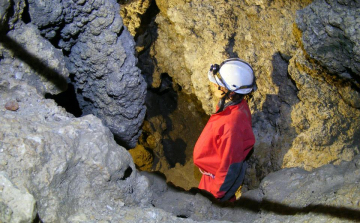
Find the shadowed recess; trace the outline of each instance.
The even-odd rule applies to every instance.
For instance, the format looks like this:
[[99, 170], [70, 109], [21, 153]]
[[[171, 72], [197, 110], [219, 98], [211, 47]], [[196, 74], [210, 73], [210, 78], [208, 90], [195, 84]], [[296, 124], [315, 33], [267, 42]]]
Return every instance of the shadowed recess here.
[[67, 87], [67, 83], [66, 78], [61, 75], [54, 69], [50, 67], [38, 58], [24, 49], [24, 47], [6, 35], [1, 35], [0, 42], [1, 43], [2, 43], [4, 47], [11, 51], [14, 55], [14, 56], [28, 65], [40, 75], [45, 78], [49, 81], [53, 83], [58, 89], [63, 89], [64, 91]]

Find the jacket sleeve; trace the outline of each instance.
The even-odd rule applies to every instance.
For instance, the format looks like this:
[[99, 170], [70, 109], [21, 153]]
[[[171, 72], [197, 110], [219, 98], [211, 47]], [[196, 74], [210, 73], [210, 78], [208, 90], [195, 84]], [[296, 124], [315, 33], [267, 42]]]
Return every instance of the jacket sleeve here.
[[252, 149], [253, 143], [248, 141], [246, 133], [248, 131], [235, 131], [230, 129], [225, 131], [223, 135], [219, 137], [217, 150], [220, 160], [220, 165], [218, 169], [215, 174], [214, 182], [211, 186], [210, 191], [216, 198], [222, 198], [228, 190], [232, 187], [239, 176], [242, 167], [242, 163], [250, 150]]

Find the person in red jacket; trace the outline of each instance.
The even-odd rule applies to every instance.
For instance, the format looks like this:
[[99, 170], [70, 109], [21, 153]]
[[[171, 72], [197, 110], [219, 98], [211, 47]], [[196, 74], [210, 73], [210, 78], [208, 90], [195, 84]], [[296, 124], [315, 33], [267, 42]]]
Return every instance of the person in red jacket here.
[[216, 198], [221, 201], [236, 201], [235, 193], [242, 184], [247, 166], [246, 157], [253, 148], [255, 139], [252, 128], [251, 113], [247, 102], [243, 99], [245, 95], [250, 93], [255, 87], [255, 77], [252, 67], [246, 62], [238, 58], [231, 58], [218, 65], [212, 65], [208, 74], [209, 79], [212, 83], [214, 96], [220, 98], [216, 113], [212, 114], [209, 120], [198, 139], [194, 148], [193, 157], [194, 164], [198, 167], [201, 173], [203, 174], [198, 188], [208, 191]]

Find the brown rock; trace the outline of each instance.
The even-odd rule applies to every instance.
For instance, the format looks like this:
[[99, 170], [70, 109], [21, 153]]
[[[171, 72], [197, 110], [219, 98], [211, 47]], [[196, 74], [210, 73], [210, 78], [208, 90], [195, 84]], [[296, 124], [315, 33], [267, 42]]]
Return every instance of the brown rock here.
[[6, 103], [5, 106], [6, 109], [12, 111], [17, 111], [19, 108], [19, 104], [15, 101], [10, 101]]

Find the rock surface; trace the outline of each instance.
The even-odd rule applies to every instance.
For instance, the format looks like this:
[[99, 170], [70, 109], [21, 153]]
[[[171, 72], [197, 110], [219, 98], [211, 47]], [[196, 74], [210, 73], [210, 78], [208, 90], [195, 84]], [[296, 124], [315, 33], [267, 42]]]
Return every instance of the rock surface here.
[[[306, 52], [329, 70], [333, 74], [337, 75], [345, 79], [348, 79], [360, 88], [360, 33], [359, 29], [360, 19], [360, 2], [348, 0], [326, 1], [315, 0], [309, 7], [298, 11], [296, 23], [303, 32], [302, 38]], [[358, 97], [358, 107], [360, 99]]]
[[167, 189], [163, 182], [156, 177], [149, 175], [152, 191], [156, 194], [162, 194], [154, 202], [155, 207], [159, 207], [178, 216], [187, 217], [198, 221], [211, 220], [217, 220], [233, 222], [302, 222], [310, 221], [319, 222], [352, 222], [360, 219], [360, 207], [358, 198], [360, 177], [359, 172], [359, 168], [360, 156], [356, 156], [354, 160], [350, 162], [342, 162], [339, 166], [331, 165], [326, 165], [311, 172], [298, 168], [283, 169], [277, 172], [272, 173], [263, 179], [258, 189], [245, 192], [240, 199], [233, 204], [221, 204], [213, 200], [209, 200], [204, 197], [197, 191], [195, 196], [190, 193], [180, 193], [171, 188]]
[[0, 172], [0, 216], [0, 221], [3, 222], [15, 223], [28, 222], [33, 222], [36, 216], [37, 212], [36, 205], [36, 201], [33, 196], [26, 191], [22, 191], [17, 188], [8, 178], [5, 172]]
[[119, 2], [121, 6], [120, 14], [123, 19], [124, 23], [124, 24], [128, 29], [131, 35], [134, 36], [138, 33], [138, 29], [141, 27], [141, 23], [145, 20], [142, 18], [146, 12], [149, 8], [153, 1], [154, 0], [147, 0], [133, 1], [121, 0], [123, 1], [119, 1]]
[[[45, 99], [37, 92], [35, 88], [17, 80], [0, 78], [0, 104], [4, 105], [8, 100], [16, 100], [19, 104], [18, 111], [9, 111], [2, 106], [0, 112], [0, 170], [6, 173], [13, 184], [21, 191], [28, 191], [36, 200], [39, 219], [44, 222], [99, 222], [104, 221], [127, 222], [157, 222], [161, 221], [172, 222], [195, 222], [199, 221], [218, 222], [238, 222], [264, 222], [272, 220], [285, 221], [303, 221], [309, 219], [339, 222], [358, 218], [360, 209], [358, 202], [359, 185], [359, 155], [352, 162], [343, 162], [338, 166], [328, 165], [310, 172], [298, 168], [288, 169], [273, 173], [264, 179], [259, 189], [247, 191], [241, 199], [234, 204], [221, 204], [204, 192], [194, 189], [187, 192], [166, 185], [164, 179], [155, 175], [137, 172], [130, 155], [125, 149], [116, 144], [109, 129], [102, 124], [101, 120], [92, 115], [76, 118], [65, 112], [63, 108], [58, 107], [53, 100]], [[295, 216], [283, 215], [284, 211]]]
[[297, 95], [300, 100], [293, 108], [291, 112], [292, 125], [298, 134], [294, 139], [291, 147], [284, 156], [283, 167], [292, 167], [297, 166], [308, 170], [329, 163], [339, 164], [343, 160], [351, 161], [359, 151], [360, 139], [354, 136], [360, 134], [360, 114], [359, 110], [346, 103], [341, 97], [340, 90], [347, 87], [340, 83], [329, 74], [323, 71], [321, 67], [310, 63], [306, 59], [301, 50], [290, 61], [289, 70], [289, 74], [296, 83], [296, 85], [299, 90]]
[[68, 114], [61, 108], [56, 106], [55, 101], [43, 99], [35, 89], [25, 84], [10, 80], [1, 80], [1, 104], [5, 104], [5, 100], [13, 99], [18, 101], [20, 108], [16, 111], [10, 111], [2, 107], [0, 117], [2, 124], [0, 128], [1, 136], [1, 164], [0, 169], [8, 174], [13, 183], [21, 189], [26, 189], [36, 198], [40, 218], [45, 222], [69, 222], [66, 220], [79, 213], [89, 216], [96, 210], [116, 209], [125, 205], [130, 206], [148, 204], [151, 193], [146, 190], [146, 179], [138, 175], [130, 155], [127, 151], [116, 144], [109, 129], [103, 126], [102, 121], [91, 114], [77, 119]]
[[36, 24], [43, 35], [66, 53], [66, 66], [73, 77], [75, 89], [79, 103], [84, 115], [92, 114], [103, 120], [106, 126], [110, 128], [119, 142], [123, 145], [130, 148], [135, 147], [137, 140], [141, 133], [140, 129], [145, 115], [146, 109], [144, 104], [146, 89], [146, 85], [136, 65], [137, 61], [135, 57], [135, 42], [129, 33], [123, 26], [122, 20], [119, 14], [120, 9], [115, 0], [74, 1], [65, 1], [52, 1], [45, 4], [38, 1], [29, 1], [29, 12], [32, 23]]
[[0, 42], [0, 53], [5, 57], [1, 61], [1, 72], [6, 74], [10, 70], [17, 70], [13, 74], [13, 78], [20, 80], [24, 80], [36, 87], [39, 92], [45, 95], [46, 93], [57, 94], [67, 89], [67, 80], [69, 76], [69, 72], [66, 66], [65, 59], [61, 50], [55, 48], [50, 42], [40, 35], [40, 33], [36, 26], [32, 24], [25, 24], [22, 22], [18, 22], [16, 29], [9, 31], [6, 36], [3, 36]]

